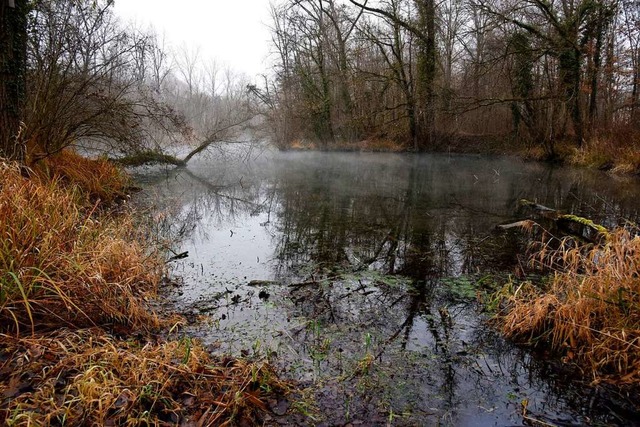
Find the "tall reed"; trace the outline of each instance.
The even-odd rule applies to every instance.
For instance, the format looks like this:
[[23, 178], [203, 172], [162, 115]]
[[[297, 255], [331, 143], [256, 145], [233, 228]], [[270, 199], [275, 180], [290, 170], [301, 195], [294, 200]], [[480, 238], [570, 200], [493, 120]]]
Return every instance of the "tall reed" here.
[[65, 185], [76, 187], [92, 201], [99, 200], [103, 203], [108, 204], [124, 197], [131, 184], [129, 176], [111, 162], [104, 158], [90, 159], [82, 156], [70, 149], [66, 149], [55, 155], [45, 158], [33, 167], [37, 175], [46, 180], [56, 180]]
[[546, 346], [563, 355], [565, 360], [575, 362], [595, 381], [607, 381], [622, 384], [640, 384], [640, 238], [636, 230], [620, 229], [611, 233], [605, 242], [599, 245], [582, 246], [569, 239], [565, 239], [557, 250], [546, 246], [540, 248], [535, 259], [554, 269], [548, 288], [541, 289], [529, 283], [523, 285], [510, 297], [505, 310], [499, 317], [502, 330], [507, 336], [538, 345]]

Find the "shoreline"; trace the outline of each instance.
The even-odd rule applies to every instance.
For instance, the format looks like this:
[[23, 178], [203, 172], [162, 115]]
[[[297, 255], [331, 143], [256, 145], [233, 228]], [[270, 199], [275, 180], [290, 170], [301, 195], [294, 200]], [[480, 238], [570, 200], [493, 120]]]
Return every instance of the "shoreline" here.
[[126, 200], [130, 182], [125, 174], [108, 162], [84, 159], [72, 152], [64, 152], [24, 177], [16, 163], [1, 163], [0, 226], [7, 242], [0, 250], [2, 266], [0, 310], [3, 326], [0, 336], [0, 390], [3, 396], [0, 406], [0, 423], [9, 425], [92, 424], [101, 425], [183, 423], [195, 422], [204, 425], [227, 422], [254, 423], [264, 416], [267, 397], [286, 392], [289, 386], [279, 380], [267, 362], [215, 356], [195, 340], [179, 331], [183, 320], [175, 314], [159, 312], [151, 308], [149, 301], [159, 297], [158, 286], [166, 272], [164, 251], [148, 235]]
[[[461, 144], [438, 145], [432, 150], [417, 151], [403, 144], [391, 141], [366, 140], [350, 143], [335, 143], [325, 147], [318, 143], [297, 141], [285, 147], [277, 147], [281, 152], [353, 152], [376, 153], [439, 154], [514, 156], [526, 161], [533, 161], [592, 169], [620, 176], [640, 177], [640, 156], [636, 157], [632, 148], [612, 153], [605, 153], [606, 150], [586, 144], [581, 149], [566, 143], [558, 144], [556, 155], [550, 159], [539, 146], [525, 147], [510, 147], [508, 142], [503, 139], [492, 140], [484, 138], [484, 143], [477, 146], [470, 145], [467, 141]], [[466, 136], [460, 141], [466, 141], [471, 138]]]

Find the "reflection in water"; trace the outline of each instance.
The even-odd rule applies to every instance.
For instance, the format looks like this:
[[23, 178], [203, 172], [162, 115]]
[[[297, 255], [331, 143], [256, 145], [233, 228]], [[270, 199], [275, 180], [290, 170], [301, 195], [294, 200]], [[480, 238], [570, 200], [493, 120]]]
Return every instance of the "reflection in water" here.
[[613, 226], [621, 219], [637, 219], [639, 190], [633, 182], [616, 181], [598, 173], [553, 168], [512, 159], [465, 156], [288, 153], [265, 156], [252, 163], [203, 161], [188, 168], [168, 172], [148, 171], [138, 176], [151, 200], [168, 210], [164, 223], [191, 256], [174, 269], [184, 282], [174, 297], [184, 312], [211, 313], [213, 324], [193, 326], [206, 342], [223, 341], [223, 351], [277, 353], [275, 361], [289, 376], [310, 384], [321, 384], [316, 393], [320, 410], [330, 422], [343, 422], [354, 417], [369, 423], [422, 424], [490, 425], [522, 422], [522, 400], [527, 400], [529, 413], [541, 420], [580, 425], [590, 418], [618, 422], [616, 411], [604, 399], [580, 394], [545, 370], [546, 365], [502, 341], [487, 329], [473, 295], [489, 273], [508, 275], [514, 269], [521, 243], [516, 233], [495, 233], [496, 224], [525, 218], [516, 206], [521, 197]]

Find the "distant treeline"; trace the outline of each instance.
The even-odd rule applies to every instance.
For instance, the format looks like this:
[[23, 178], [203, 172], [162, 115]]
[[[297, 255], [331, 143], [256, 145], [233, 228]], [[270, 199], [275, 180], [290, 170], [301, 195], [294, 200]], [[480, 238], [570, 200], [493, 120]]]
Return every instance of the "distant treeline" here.
[[439, 144], [456, 138], [492, 137], [539, 145], [549, 155], [553, 155], [559, 141], [569, 141], [577, 146], [607, 138], [628, 143], [640, 126], [640, 3], [627, 0], [535, 0], [515, 1], [493, 0], [283, 0], [272, 7], [272, 41], [277, 57], [274, 78], [256, 91], [269, 107], [269, 120], [275, 139], [283, 146], [309, 141], [326, 148], [341, 142], [369, 139], [393, 140], [415, 150], [437, 149]]
[[[33, 165], [72, 146], [101, 152], [110, 157], [126, 158], [129, 163], [150, 161], [181, 164], [215, 144], [234, 140], [255, 115], [247, 89], [247, 80], [201, 56], [197, 48], [167, 46], [163, 37], [150, 30], [138, 28], [118, 20], [113, 11], [114, 0], [5, 0], [0, 3], [0, 156]], [[186, 145], [191, 148], [188, 155], [178, 158], [174, 155]]]

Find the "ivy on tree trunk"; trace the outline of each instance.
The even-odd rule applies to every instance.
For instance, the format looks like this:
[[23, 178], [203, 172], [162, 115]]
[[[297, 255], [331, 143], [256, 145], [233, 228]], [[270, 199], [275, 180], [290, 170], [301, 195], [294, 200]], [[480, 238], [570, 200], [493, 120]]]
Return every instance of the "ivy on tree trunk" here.
[[24, 146], [19, 137], [25, 97], [26, 57], [26, 46], [27, 36], [26, 32], [28, 9], [28, 2], [24, 0], [0, 0], [0, 155], [10, 159], [22, 161], [25, 154]]

